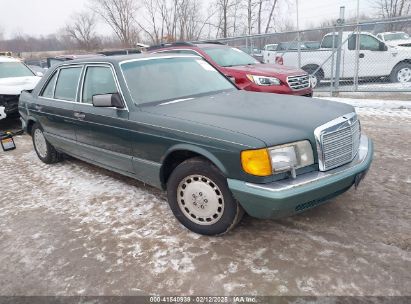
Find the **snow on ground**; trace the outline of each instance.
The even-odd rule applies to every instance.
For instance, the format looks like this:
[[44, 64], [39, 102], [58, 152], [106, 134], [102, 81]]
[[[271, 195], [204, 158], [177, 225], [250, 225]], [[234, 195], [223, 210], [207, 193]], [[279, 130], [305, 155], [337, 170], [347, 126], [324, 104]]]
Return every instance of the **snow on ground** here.
[[385, 116], [401, 118], [411, 118], [411, 101], [405, 100], [395, 100], [373, 99], [344, 98], [332, 97], [321, 97], [321, 99], [325, 99], [343, 103], [349, 104], [355, 107], [358, 114], [362, 116]]
[[17, 149], [9, 152], [0, 152], [0, 295], [215, 295], [411, 295], [409, 284], [411, 280], [411, 172], [409, 164], [411, 160], [411, 117], [406, 115], [400, 120], [392, 113], [409, 113], [409, 102], [398, 101], [338, 99], [326, 98], [353, 104], [362, 117], [362, 127], [375, 143], [374, 162], [367, 176], [357, 191], [352, 189], [326, 204], [296, 216], [273, 221], [245, 218], [237, 229], [222, 237], [206, 237], [197, 235], [187, 230], [175, 220], [167, 204], [164, 193], [133, 180], [71, 158], [54, 165], [45, 165], [37, 157], [32, 147], [31, 138], [26, 135], [16, 137]]

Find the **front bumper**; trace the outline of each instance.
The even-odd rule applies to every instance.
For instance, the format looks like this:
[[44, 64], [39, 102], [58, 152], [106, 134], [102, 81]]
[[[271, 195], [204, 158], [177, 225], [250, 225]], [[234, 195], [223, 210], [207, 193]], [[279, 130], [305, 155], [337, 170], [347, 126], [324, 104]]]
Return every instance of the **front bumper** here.
[[371, 164], [373, 156], [373, 142], [364, 135], [362, 135], [358, 154], [354, 160], [347, 164], [329, 171], [323, 172], [316, 171], [300, 175], [295, 179], [288, 179], [275, 182], [268, 184], [253, 184], [238, 180], [228, 179], [228, 185], [234, 196], [240, 203], [247, 213], [252, 216], [258, 218], [278, 218], [298, 213], [314, 207], [346, 191], [353, 185], [357, 183], [362, 178], [369, 168]]

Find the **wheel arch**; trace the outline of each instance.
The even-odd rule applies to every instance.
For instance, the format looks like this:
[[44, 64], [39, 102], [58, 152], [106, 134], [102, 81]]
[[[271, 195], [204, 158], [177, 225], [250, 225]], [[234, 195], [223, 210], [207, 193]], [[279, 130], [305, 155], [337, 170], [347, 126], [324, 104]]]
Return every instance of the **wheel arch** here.
[[27, 122], [26, 130], [29, 135], [31, 135], [32, 132], [32, 128], [37, 121], [34, 117], [28, 117]]
[[318, 71], [323, 79], [325, 76], [323, 68], [318, 64], [314, 63], [309, 63], [311, 64], [305, 64], [301, 69], [309, 73], [309, 71], [315, 72], [318, 68], [320, 69]]
[[396, 68], [401, 64], [405, 63], [407, 64], [411, 64], [411, 59], [404, 59], [396, 63], [392, 69], [393, 72], [395, 69]]
[[213, 154], [205, 149], [200, 147], [188, 144], [179, 144], [169, 149], [165, 154], [162, 159], [162, 164], [160, 170], [160, 179], [163, 190], [164, 188], [165, 190], [168, 179], [175, 168], [180, 164], [186, 160], [195, 157], [201, 157], [209, 161], [217, 167], [223, 174], [223, 175], [227, 175], [227, 171], [225, 167], [221, 161]]

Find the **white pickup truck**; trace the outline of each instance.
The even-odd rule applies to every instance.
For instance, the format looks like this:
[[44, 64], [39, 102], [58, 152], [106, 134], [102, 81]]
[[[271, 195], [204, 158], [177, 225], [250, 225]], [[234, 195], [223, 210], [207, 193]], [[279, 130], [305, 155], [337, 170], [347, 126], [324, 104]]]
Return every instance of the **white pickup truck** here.
[[[359, 37], [360, 45], [358, 65], [358, 78], [364, 78], [387, 77], [393, 82], [399, 82], [403, 83], [411, 81], [411, 48], [397, 46], [395, 47], [387, 45], [382, 41], [372, 34], [367, 32], [361, 32]], [[336, 54], [334, 54], [334, 68], [332, 68], [332, 47], [337, 45], [338, 39], [338, 33], [330, 33], [325, 35], [322, 41], [320, 49], [314, 50], [301, 50], [301, 68], [307, 72], [312, 76], [312, 86], [315, 87], [322, 79], [331, 79], [331, 75], [335, 75], [335, 70]], [[356, 33], [348, 32], [343, 32], [342, 39], [343, 43], [341, 55], [340, 79], [349, 79], [355, 77], [356, 71]], [[297, 67], [299, 59], [298, 50], [277, 52], [264, 59], [268, 63], [277, 63]]]

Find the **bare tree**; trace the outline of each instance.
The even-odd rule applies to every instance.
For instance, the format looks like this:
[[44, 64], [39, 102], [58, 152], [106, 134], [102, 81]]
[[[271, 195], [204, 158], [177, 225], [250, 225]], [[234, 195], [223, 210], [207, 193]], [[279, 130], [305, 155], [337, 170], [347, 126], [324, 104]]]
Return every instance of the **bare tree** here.
[[65, 30], [68, 36], [76, 42], [81, 49], [90, 50], [97, 48], [98, 44], [97, 36], [95, 32], [96, 24], [96, 18], [94, 14], [87, 12], [83, 12], [73, 15], [72, 21], [68, 24], [66, 26]]
[[139, 8], [138, 8], [136, 0], [90, 0], [92, 10], [100, 16], [113, 30], [122, 43], [124, 47], [133, 47], [138, 41], [138, 32], [135, 20], [135, 16]]
[[378, 10], [380, 16], [384, 18], [389, 18], [405, 16], [410, 14], [411, 6], [411, 0], [377, 0], [376, 3], [376, 7]]
[[221, 32], [221, 36], [224, 38], [228, 37], [229, 30], [231, 26], [230, 23], [230, 17], [231, 9], [236, 6], [236, 1], [232, 0], [217, 0], [216, 2], [216, 6], [218, 10], [218, 14], [219, 18], [218, 23], [218, 28], [217, 35], [219, 35], [220, 30]]

